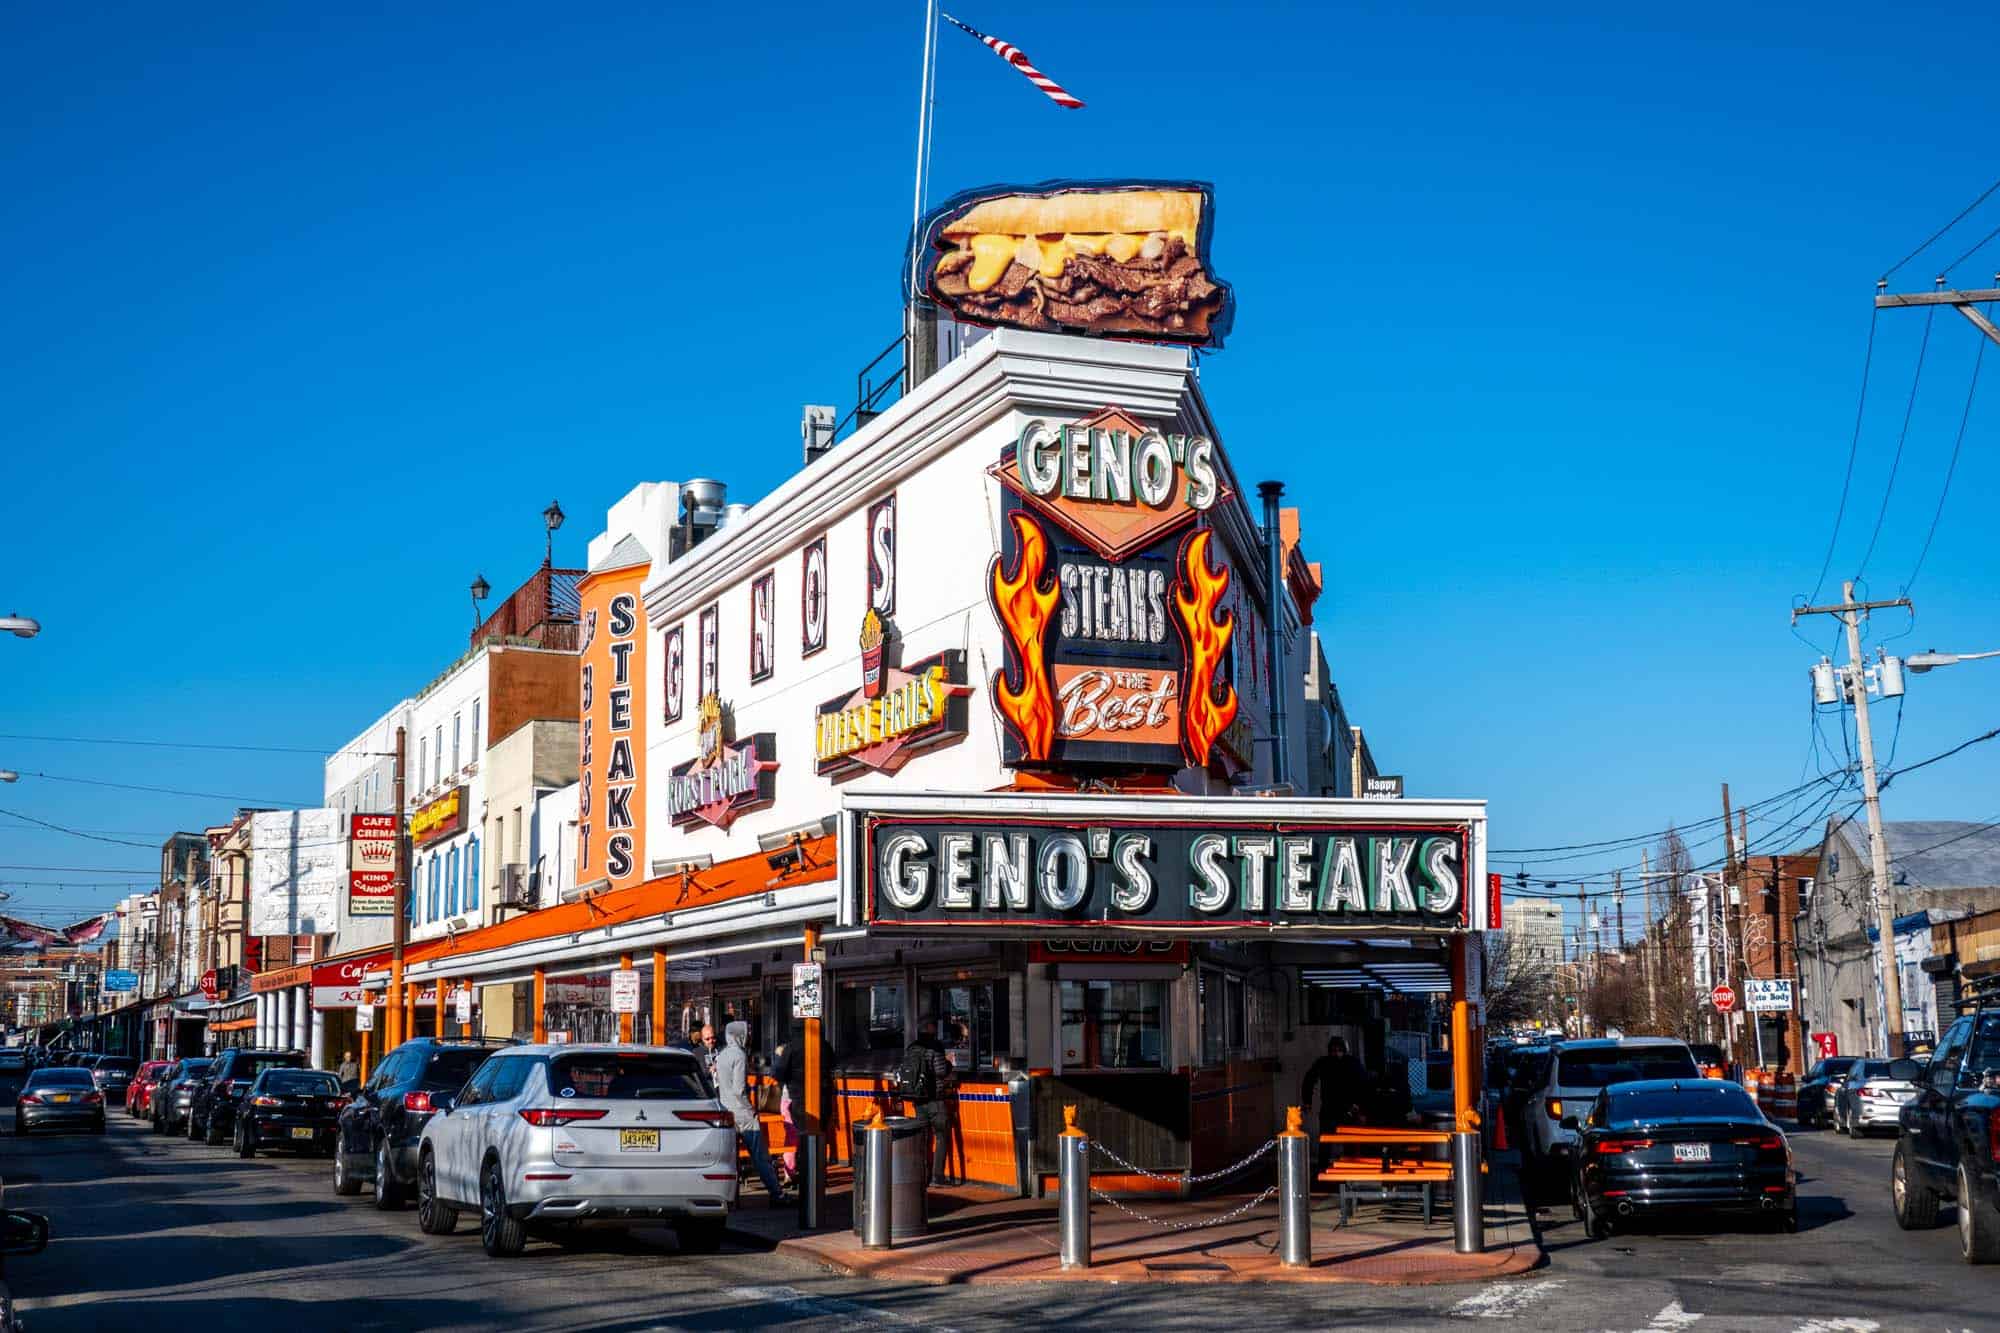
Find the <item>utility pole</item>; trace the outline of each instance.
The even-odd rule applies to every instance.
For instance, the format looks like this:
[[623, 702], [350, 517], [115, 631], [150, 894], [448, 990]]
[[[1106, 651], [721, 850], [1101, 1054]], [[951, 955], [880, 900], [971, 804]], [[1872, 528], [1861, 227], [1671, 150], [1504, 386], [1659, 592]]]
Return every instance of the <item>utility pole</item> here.
[[406, 1036], [402, 1031], [405, 951], [410, 910], [409, 853], [405, 812], [405, 772], [406, 728], [397, 726], [392, 787], [396, 827], [396, 844], [394, 877], [396, 906], [393, 921], [391, 975], [385, 1015], [383, 1055], [399, 1046]]
[[[1642, 944], [1642, 956], [1647, 958], [1646, 974], [1649, 1012], [1656, 1026], [1662, 1026], [1659, 998], [1659, 981], [1664, 962], [1665, 921], [1656, 917], [1655, 886], [1651, 875], [1649, 852], [1642, 848], [1642, 888], [1646, 904], [1647, 938]], [[1658, 930], [1656, 935], [1653, 925], [1658, 918]]]
[[[1912, 606], [1907, 598], [1857, 603], [1854, 599], [1854, 582], [1844, 581], [1842, 604], [1799, 608], [1793, 612], [1794, 624], [1802, 614], [1834, 614], [1845, 622], [1849, 661], [1845, 669], [1847, 694], [1853, 705], [1871, 847], [1872, 894], [1877, 926], [1877, 965], [1883, 981], [1885, 1054], [1894, 1059], [1903, 1048], [1902, 995], [1895, 953], [1893, 888], [1882, 826], [1866, 678], [1859, 631], [1860, 615], [1878, 608]], [[1992, 325], [1966, 304], [1960, 310], [1998, 341]], [[1974, 299], [2000, 299], [2000, 291], [1980, 293], [1937, 293]], [[1907, 304], [1952, 303], [1911, 299], [1896, 302]]]
[[1720, 979], [1726, 984], [1733, 984], [1738, 993], [1738, 1005], [1722, 1018], [1728, 1040], [1730, 1060], [1740, 1067], [1744, 1059], [1738, 1016], [1746, 999], [1741, 981], [1745, 971], [1740, 961], [1733, 976], [1728, 961], [1731, 951], [1729, 947], [1730, 899], [1732, 888], [1740, 885], [1740, 851], [1735, 834], [1736, 825], [1731, 805], [1729, 785], [1726, 781], [1721, 784], [1723, 828], [1725, 843], [1725, 864], [1719, 888], [1721, 913], [1720, 927], [1723, 937], [1725, 965]]
[[[1968, 290], [1950, 290], [1944, 288], [1944, 277], [1938, 277], [1936, 291], [1921, 293], [1890, 294], [1886, 292], [1886, 282], [1879, 282], [1875, 304], [1877, 309], [1946, 306], [1953, 308], [1995, 343], [2000, 343], [2000, 330], [1976, 305], [2000, 300], [2000, 289]], [[2000, 283], [2000, 274], [1995, 274], [1996, 283]], [[1850, 592], [1847, 600], [1853, 600]]]

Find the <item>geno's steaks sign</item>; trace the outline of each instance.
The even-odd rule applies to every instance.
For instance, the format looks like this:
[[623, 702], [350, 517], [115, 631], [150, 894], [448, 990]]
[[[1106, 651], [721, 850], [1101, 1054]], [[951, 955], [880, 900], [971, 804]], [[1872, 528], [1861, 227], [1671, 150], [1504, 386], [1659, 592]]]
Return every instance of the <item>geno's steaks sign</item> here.
[[1233, 801], [997, 794], [972, 796], [849, 797], [842, 838], [843, 916], [866, 927], [1059, 928], [1072, 938], [1079, 932], [1157, 927], [1461, 930], [1481, 928], [1486, 904], [1465, 886], [1483, 882], [1484, 808], [1480, 802], [1411, 802], [1399, 813], [1337, 800]]

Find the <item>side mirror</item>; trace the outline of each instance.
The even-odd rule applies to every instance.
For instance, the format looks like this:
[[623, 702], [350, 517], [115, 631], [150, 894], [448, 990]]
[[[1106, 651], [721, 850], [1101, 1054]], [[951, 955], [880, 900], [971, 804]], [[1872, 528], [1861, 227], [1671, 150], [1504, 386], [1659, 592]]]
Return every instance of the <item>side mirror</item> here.
[[49, 1221], [45, 1215], [27, 1212], [8, 1211], [0, 1214], [0, 1255], [23, 1256], [38, 1254], [46, 1249], [49, 1237]]
[[1923, 1064], [1914, 1059], [1902, 1058], [1889, 1062], [1889, 1076], [1893, 1079], [1909, 1082], [1915, 1082], [1923, 1079], [1925, 1070]]
[[1577, 1116], [1564, 1116], [1560, 1121], [1561, 1127], [1571, 1131], [1576, 1131], [1580, 1129], [1580, 1124]]

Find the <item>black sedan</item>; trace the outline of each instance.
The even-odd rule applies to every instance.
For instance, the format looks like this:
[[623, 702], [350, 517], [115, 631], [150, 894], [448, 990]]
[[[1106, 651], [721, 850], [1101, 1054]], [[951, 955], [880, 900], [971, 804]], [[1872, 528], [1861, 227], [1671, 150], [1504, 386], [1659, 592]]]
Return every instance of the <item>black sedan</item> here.
[[348, 1103], [333, 1073], [293, 1068], [271, 1068], [258, 1075], [235, 1116], [234, 1144], [238, 1157], [249, 1158], [260, 1149], [283, 1148], [303, 1152], [332, 1154], [339, 1112]]
[[90, 1070], [71, 1067], [49, 1067], [31, 1072], [15, 1100], [15, 1127], [17, 1135], [26, 1135], [35, 1130], [54, 1127], [77, 1127], [103, 1133], [105, 1129], [105, 1098], [92, 1081]]
[[1796, 1184], [1788, 1141], [1740, 1086], [1719, 1079], [1631, 1081], [1605, 1087], [1579, 1125], [1573, 1116], [1563, 1122], [1578, 1132], [1572, 1155], [1572, 1200], [1575, 1214], [1593, 1239], [1603, 1238], [1625, 1219], [1677, 1212], [1735, 1212], [1760, 1215], [1786, 1231], [1796, 1230]]

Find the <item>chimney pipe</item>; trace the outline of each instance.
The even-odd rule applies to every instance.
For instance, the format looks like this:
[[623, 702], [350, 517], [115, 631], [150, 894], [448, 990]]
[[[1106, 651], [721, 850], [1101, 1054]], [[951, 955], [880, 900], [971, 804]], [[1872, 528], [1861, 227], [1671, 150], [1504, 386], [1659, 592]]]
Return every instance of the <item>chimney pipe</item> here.
[[1273, 785], [1289, 784], [1289, 758], [1286, 729], [1282, 599], [1289, 594], [1284, 579], [1280, 503], [1285, 488], [1282, 482], [1272, 480], [1259, 483], [1258, 489], [1264, 508], [1263, 527], [1268, 569], [1267, 636], [1266, 646], [1270, 697], [1269, 706], [1272, 747], [1270, 778]]

